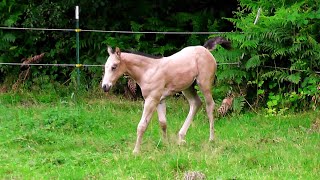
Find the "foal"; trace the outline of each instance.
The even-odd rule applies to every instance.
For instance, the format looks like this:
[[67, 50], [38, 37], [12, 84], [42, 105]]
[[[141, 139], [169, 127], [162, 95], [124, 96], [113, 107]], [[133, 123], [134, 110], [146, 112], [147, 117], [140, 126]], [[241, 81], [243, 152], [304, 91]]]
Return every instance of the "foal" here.
[[174, 94], [181, 91], [189, 102], [190, 108], [189, 113], [182, 127], [179, 132], [179, 144], [184, 143], [185, 136], [193, 118], [199, 109], [202, 103], [194, 87], [197, 83], [204, 96], [206, 104], [206, 110], [210, 126], [210, 130], [209, 141], [214, 140], [214, 118], [213, 116], [214, 102], [212, 98], [211, 89], [217, 67], [215, 59], [208, 49], [213, 50], [217, 44], [221, 44], [225, 49], [230, 49], [230, 42], [220, 36], [207, 41], [204, 46], [189, 46], [170, 56], [157, 59], [131, 53], [121, 52], [119, 48], [115, 48], [115, 53], [109, 46], [108, 49], [109, 56], [105, 65], [105, 72], [102, 83], [102, 89], [107, 93], [122, 74], [127, 74], [133, 78], [140, 86], [143, 97], [145, 100], [142, 116], [137, 128], [137, 137], [135, 147], [133, 152], [137, 154], [140, 150], [140, 145], [142, 141], [142, 137], [148, 125], [154, 111], [157, 109], [159, 121], [164, 137], [166, 137], [167, 130], [166, 119], [166, 111], [165, 98], [170, 95]]

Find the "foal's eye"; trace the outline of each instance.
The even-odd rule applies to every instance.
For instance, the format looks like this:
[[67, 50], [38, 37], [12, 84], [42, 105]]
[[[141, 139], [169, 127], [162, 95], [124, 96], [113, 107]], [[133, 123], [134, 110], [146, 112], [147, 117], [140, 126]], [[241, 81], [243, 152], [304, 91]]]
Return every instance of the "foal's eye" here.
[[113, 71], [117, 68], [117, 65], [113, 65], [111, 68], [112, 72]]

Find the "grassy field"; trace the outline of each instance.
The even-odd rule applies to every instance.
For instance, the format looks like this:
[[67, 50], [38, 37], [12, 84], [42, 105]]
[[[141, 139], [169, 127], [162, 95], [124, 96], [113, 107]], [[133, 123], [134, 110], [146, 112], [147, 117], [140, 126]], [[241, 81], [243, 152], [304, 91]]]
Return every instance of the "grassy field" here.
[[197, 115], [186, 136], [187, 144], [181, 146], [177, 146], [177, 134], [188, 112], [188, 104], [182, 99], [168, 99], [167, 104], [168, 130], [168, 141], [164, 142], [161, 138], [160, 129], [155, 115], [145, 134], [140, 155], [134, 156], [132, 152], [136, 137], [136, 128], [142, 112], [142, 101], [133, 102], [113, 97], [94, 98], [82, 100], [77, 103], [67, 98], [52, 97], [48, 95], [30, 95], [26, 97], [16, 94], [1, 94], [0, 99], [0, 179], [146, 179], [183, 179], [185, 172], [195, 171], [203, 173], [209, 179], [320, 179], [320, 119], [320, 112], [308, 112], [289, 115], [285, 117], [267, 117], [250, 113], [216, 119], [215, 127], [216, 133], [216, 142], [208, 143], [209, 133], [208, 123], [203, 109]]

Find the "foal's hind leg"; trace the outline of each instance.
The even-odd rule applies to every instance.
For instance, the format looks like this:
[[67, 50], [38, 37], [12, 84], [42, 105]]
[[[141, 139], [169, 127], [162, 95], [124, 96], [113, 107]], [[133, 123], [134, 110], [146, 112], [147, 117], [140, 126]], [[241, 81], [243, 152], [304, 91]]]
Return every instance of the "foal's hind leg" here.
[[165, 100], [161, 100], [157, 107], [158, 117], [160, 126], [162, 130], [163, 139], [164, 138], [168, 137], [167, 136], [167, 130], [166, 115], [166, 109]]
[[187, 117], [182, 127], [179, 132], [179, 144], [184, 143], [185, 141], [184, 139], [188, 129], [193, 119], [193, 118], [199, 109], [202, 103], [193, 85], [192, 86], [182, 92], [188, 101], [190, 106], [190, 109]]
[[210, 81], [206, 80], [208, 81], [197, 81], [198, 85], [204, 96], [206, 104], [206, 109], [207, 115], [209, 119], [210, 133], [209, 141], [213, 141], [214, 139], [214, 122], [213, 111], [215, 104], [212, 97], [211, 90], [211, 82], [213, 81], [209, 80]]

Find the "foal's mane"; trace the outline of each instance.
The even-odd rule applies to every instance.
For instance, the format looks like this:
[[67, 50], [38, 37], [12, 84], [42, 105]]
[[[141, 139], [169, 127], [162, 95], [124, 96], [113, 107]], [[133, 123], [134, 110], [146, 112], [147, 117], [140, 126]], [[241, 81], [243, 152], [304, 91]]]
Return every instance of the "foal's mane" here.
[[121, 52], [129, 53], [142, 56], [155, 59], [160, 59], [164, 57], [162, 56], [158, 56], [145, 53], [137, 51], [129, 50], [124, 50]]

